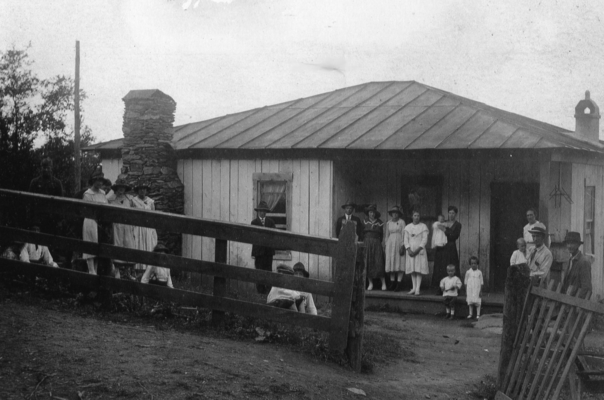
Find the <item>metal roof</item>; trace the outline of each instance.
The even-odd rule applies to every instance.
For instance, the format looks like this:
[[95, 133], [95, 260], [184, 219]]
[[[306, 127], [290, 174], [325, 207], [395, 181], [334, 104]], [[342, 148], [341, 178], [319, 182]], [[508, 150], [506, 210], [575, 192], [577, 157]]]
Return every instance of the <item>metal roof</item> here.
[[564, 148], [604, 152], [604, 145], [577, 139], [571, 131], [509, 112], [413, 81], [371, 82], [301, 99], [180, 126], [174, 128], [173, 147], [177, 150], [210, 149], [314, 149], [406, 150], [435, 149], [525, 149]]

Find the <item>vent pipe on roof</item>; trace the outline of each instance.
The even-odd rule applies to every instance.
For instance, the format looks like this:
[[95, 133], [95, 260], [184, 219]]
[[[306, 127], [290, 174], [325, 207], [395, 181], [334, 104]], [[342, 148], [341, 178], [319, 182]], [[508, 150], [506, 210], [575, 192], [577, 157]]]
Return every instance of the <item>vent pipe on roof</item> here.
[[591, 142], [599, 142], [599, 123], [600, 115], [599, 108], [595, 102], [590, 99], [590, 91], [585, 91], [585, 98], [579, 102], [575, 108], [575, 112], [576, 126], [575, 133], [578, 137], [580, 139]]

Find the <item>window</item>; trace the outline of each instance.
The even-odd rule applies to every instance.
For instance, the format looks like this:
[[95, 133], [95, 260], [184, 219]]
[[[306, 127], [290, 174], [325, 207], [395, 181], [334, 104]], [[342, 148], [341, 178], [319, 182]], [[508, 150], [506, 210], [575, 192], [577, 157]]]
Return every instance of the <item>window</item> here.
[[593, 254], [594, 252], [595, 220], [595, 186], [585, 186], [584, 201], [584, 253], [589, 254]]
[[[290, 173], [253, 173], [253, 184], [254, 190], [253, 197], [253, 204], [255, 208], [260, 201], [265, 201], [271, 210], [266, 216], [270, 218], [275, 222], [277, 229], [291, 231], [292, 199], [292, 185], [293, 175]], [[291, 251], [277, 250], [274, 258], [277, 260], [291, 260]]]

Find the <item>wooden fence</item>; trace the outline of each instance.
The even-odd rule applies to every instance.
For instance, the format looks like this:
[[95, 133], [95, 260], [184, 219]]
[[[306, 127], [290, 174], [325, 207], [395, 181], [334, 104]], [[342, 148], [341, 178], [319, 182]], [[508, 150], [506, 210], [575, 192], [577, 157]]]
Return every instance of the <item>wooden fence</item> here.
[[574, 367], [574, 363], [590, 324], [594, 312], [604, 314], [604, 306], [598, 302], [599, 298], [584, 290], [575, 290], [571, 285], [565, 293], [560, 293], [561, 283], [554, 289], [555, 281], [549, 281], [548, 286], [532, 286], [525, 302], [509, 362], [501, 386], [501, 391], [497, 393], [496, 399], [533, 400], [558, 399], [569, 374]]
[[[0, 263], [4, 271], [33, 274], [40, 277], [57, 278], [95, 290], [120, 292], [154, 297], [186, 305], [213, 309], [213, 320], [220, 320], [224, 312], [228, 312], [311, 328], [328, 332], [330, 349], [344, 351], [347, 347], [357, 252], [354, 228], [351, 223], [343, 229], [339, 240], [316, 237], [260, 227], [144, 210], [132, 208], [128, 209], [116, 206], [0, 189], [0, 212], [6, 212], [12, 208], [27, 206], [41, 213], [51, 213], [71, 218], [90, 218], [103, 223], [112, 222], [159, 229], [170, 232], [216, 238], [216, 262], [205, 261], [114, 246], [110, 244], [88, 242], [78, 239], [56, 236], [3, 226], [0, 226], [0, 236], [4, 238], [93, 254], [103, 258], [167, 267], [172, 270], [201, 273], [214, 276], [213, 295], [117, 279], [110, 276], [96, 275], [0, 258]], [[261, 245], [333, 257], [335, 268], [333, 282], [303, 278], [226, 264], [226, 241], [234, 241]], [[328, 296], [333, 299], [331, 317], [311, 315], [226, 297], [226, 279], [234, 279]], [[357, 349], [347, 348], [348, 352], [359, 356], [350, 362], [355, 370], [360, 370], [360, 341], [356, 331], [352, 342]], [[362, 325], [362, 321], [355, 321], [355, 326]], [[353, 315], [360, 314], [353, 310]]]

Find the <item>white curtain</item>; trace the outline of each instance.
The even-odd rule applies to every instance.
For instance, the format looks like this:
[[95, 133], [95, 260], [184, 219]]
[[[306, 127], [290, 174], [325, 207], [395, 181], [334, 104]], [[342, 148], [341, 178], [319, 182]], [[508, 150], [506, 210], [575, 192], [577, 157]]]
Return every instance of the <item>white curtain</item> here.
[[285, 196], [286, 188], [286, 182], [264, 182], [261, 187], [261, 201], [265, 201], [268, 205], [272, 212], [278, 203], [281, 198]]

